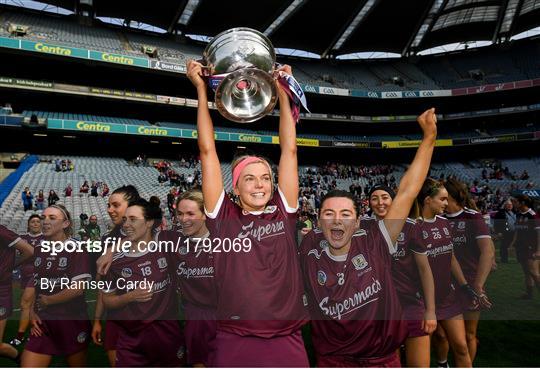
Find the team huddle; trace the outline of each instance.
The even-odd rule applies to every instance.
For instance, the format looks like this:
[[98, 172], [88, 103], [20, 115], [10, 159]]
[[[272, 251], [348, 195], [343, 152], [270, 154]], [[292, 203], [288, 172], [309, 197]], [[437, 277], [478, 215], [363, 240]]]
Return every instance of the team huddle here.
[[[323, 196], [319, 212], [319, 227], [304, 236], [300, 245], [296, 240], [299, 183], [295, 127], [288, 96], [281, 85], [277, 86], [280, 110], [279, 133], [281, 153], [276, 181], [270, 161], [258, 156], [241, 156], [232, 163], [233, 197], [226, 194], [215, 144], [213, 125], [208, 108], [207, 88], [200, 63], [189, 61], [187, 75], [197, 89], [199, 104], [197, 122], [203, 188], [186, 191], [177, 198], [175, 210], [180, 229], [159, 232], [162, 216], [160, 209], [140, 196], [133, 185], [118, 188], [109, 196], [108, 210], [114, 229], [102, 238], [130, 241], [131, 249], [118, 252], [111, 250], [98, 258], [91, 253], [45, 253], [40, 246], [41, 241], [69, 241], [73, 222], [66, 208], [56, 203], [28, 220], [29, 234], [21, 237], [0, 226], [0, 338], [12, 309], [11, 272], [15, 262], [15, 249], [19, 250], [23, 288], [19, 334], [31, 328], [21, 356], [11, 345], [2, 344], [0, 355], [19, 360], [22, 367], [42, 367], [50, 365], [53, 356], [64, 356], [69, 366], [86, 366], [89, 342], [103, 346], [112, 366], [308, 367], [309, 363], [301, 328], [309, 323], [317, 367], [395, 366], [429, 367], [432, 346], [440, 365], [445, 367], [450, 349], [457, 367], [472, 367], [477, 348], [476, 332], [481, 310], [492, 307], [484, 288], [494, 261], [494, 247], [487, 225], [470, 200], [466, 188], [455, 180], [440, 182], [427, 178], [437, 133], [435, 109], [429, 109], [417, 118], [424, 137], [397, 190], [377, 185], [368, 192], [372, 216], [360, 218], [354, 195], [336, 189]], [[540, 228], [538, 217], [530, 210], [523, 213], [519, 259], [537, 287], [539, 246], [536, 234]], [[100, 282], [93, 322], [89, 319], [83, 284], [58, 282], [93, 281]], [[182, 246], [175, 250], [141, 250], [138, 245], [152, 242], [170, 242]], [[282, 66], [281, 71], [291, 74], [290, 66]], [[528, 198], [519, 200], [526, 206]]]

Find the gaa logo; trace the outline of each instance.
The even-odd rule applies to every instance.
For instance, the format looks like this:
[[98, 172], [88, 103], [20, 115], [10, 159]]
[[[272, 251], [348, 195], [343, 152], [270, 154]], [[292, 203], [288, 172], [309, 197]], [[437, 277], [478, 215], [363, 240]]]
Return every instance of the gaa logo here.
[[39, 267], [41, 263], [41, 257], [36, 257], [34, 262], [34, 266], [37, 267]]
[[127, 268], [123, 268], [121, 272], [122, 277], [127, 278], [131, 277], [132, 276], [132, 272], [131, 268], [125, 267]]
[[458, 224], [458, 229], [462, 229], [462, 230], [466, 228], [466, 223], [464, 221], [460, 221]]
[[59, 260], [59, 267], [63, 267], [62, 268], [67, 266], [67, 258], [65, 257], [61, 257]]
[[188, 248], [185, 246], [183, 246], [179, 248], [179, 251], [180, 255], [187, 255], [188, 253]]
[[325, 285], [326, 281], [327, 281], [327, 277], [325, 273], [325, 272], [320, 270], [320, 271], [317, 272], [317, 279], [318, 283], [322, 286]]
[[85, 332], [80, 332], [77, 337], [77, 342], [83, 344], [81, 343], [85, 343], [87, 338], [87, 333]]
[[422, 231], [422, 235], [424, 240], [427, 239], [428, 239], [429, 235], [427, 232], [428, 231]]
[[400, 233], [397, 239], [398, 242], [404, 242], [405, 240], [405, 236], [403, 232], [400, 232]]

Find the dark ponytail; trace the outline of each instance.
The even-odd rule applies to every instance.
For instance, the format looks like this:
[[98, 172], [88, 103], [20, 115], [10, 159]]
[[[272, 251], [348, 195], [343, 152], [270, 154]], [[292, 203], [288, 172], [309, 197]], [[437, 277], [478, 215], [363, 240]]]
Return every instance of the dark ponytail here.
[[444, 186], [447, 190], [450, 196], [455, 200], [457, 204], [463, 208], [469, 208], [478, 211], [478, 209], [475, 203], [471, 198], [468, 190], [465, 184], [455, 179], [451, 178], [444, 182]]
[[161, 208], [155, 203], [146, 200], [142, 198], [140, 198], [129, 205], [132, 206], [139, 206], [143, 211], [143, 215], [146, 221], [153, 221], [153, 225], [152, 227], [154, 231], [160, 227], [162, 221], [163, 215]]
[[125, 185], [114, 190], [111, 195], [117, 194], [121, 194], [126, 202], [128, 203], [128, 206], [132, 206], [132, 203], [140, 199], [141, 198], [139, 193], [135, 186], [131, 185]]
[[420, 191], [416, 199], [416, 204], [417, 202], [419, 214], [421, 215], [424, 204], [426, 197], [435, 197], [439, 192], [443, 187], [444, 189], [443, 183], [432, 178], [427, 178], [424, 182]]

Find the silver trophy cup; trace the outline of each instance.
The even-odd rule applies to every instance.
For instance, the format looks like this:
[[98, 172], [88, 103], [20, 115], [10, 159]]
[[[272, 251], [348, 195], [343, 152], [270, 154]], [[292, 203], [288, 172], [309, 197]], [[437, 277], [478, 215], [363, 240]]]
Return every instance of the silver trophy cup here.
[[218, 34], [207, 46], [203, 54], [203, 59], [211, 79], [215, 79], [213, 85], [221, 80], [215, 89], [215, 101], [218, 111], [229, 120], [240, 123], [247, 123], [255, 121], [270, 113], [274, 109], [277, 99], [275, 82], [273, 75], [276, 58], [274, 49], [270, 41], [264, 34], [249, 28], [233, 28]]

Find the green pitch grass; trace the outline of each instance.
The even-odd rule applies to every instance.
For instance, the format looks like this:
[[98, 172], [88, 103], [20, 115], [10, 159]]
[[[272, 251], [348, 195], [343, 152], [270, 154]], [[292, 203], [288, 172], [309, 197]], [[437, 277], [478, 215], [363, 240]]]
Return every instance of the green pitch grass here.
[[[488, 294], [494, 305], [490, 311], [483, 312], [482, 319], [479, 326], [479, 342], [478, 354], [473, 366], [480, 367], [540, 367], [540, 356], [537, 351], [540, 340], [540, 294], [536, 290], [534, 300], [530, 301], [519, 300], [518, 298], [523, 292], [523, 278], [521, 270], [515, 259], [511, 259], [509, 264], [499, 264], [497, 270], [490, 275], [487, 288]], [[109, 367], [105, 353], [100, 347], [91, 344], [89, 348], [88, 365], [92, 367]], [[4, 341], [8, 341], [15, 336], [18, 324], [16, 312], [7, 325]], [[309, 338], [309, 327], [305, 327], [303, 332], [311, 362], [314, 364], [312, 347]], [[0, 367], [15, 367], [14, 363], [10, 360], [0, 358]], [[51, 366], [59, 367], [66, 366], [65, 360], [56, 357]], [[90, 311], [93, 312], [95, 297], [92, 293], [88, 295]], [[17, 302], [21, 291], [16, 286], [15, 296]]]

